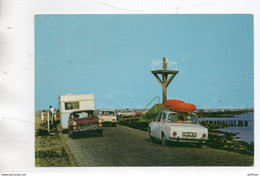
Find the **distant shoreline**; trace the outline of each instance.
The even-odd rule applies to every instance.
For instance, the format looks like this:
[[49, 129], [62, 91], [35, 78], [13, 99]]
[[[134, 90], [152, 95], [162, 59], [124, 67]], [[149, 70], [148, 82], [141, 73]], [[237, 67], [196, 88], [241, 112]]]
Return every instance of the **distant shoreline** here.
[[203, 112], [201, 111], [197, 112], [197, 113], [200, 119], [201, 118], [216, 118], [214, 117], [223, 118], [235, 118], [239, 115], [250, 112], [255, 112], [252, 110], [243, 110], [241, 111], [230, 111], [218, 112], [220, 111], [216, 112]]
[[206, 115], [208, 116], [198, 116], [201, 118], [236, 118], [236, 116], [234, 115], [214, 115], [216, 116], [210, 115]]

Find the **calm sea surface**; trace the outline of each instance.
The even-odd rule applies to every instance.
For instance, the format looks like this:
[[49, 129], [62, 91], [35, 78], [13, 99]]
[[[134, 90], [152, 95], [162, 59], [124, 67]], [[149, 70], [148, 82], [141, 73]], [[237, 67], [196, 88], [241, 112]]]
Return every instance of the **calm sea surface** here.
[[227, 132], [236, 133], [237, 135], [233, 138], [235, 139], [239, 139], [241, 140], [249, 143], [254, 142], [254, 112], [248, 112], [250, 113], [241, 114], [243, 115], [238, 115], [234, 118], [219, 118], [213, 117], [215, 118], [204, 118], [203, 121], [206, 120], [236, 120], [236, 121], [240, 120], [244, 121], [248, 121], [248, 127], [230, 127], [218, 129], [216, 129], [220, 131]]

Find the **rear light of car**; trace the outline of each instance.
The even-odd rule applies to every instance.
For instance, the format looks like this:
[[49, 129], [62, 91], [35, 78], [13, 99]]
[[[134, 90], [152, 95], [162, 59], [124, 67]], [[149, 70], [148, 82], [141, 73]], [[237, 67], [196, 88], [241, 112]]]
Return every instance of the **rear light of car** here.
[[115, 119], [112, 119], [112, 121], [115, 121]]
[[173, 136], [176, 136], [177, 134], [177, 132], [173, 132]]
[[206, 134], [204, 132], [202, 136], [204, 138], [206, 138]]
[[77, 126], [77, 123], [75, 122], [74, 121], [72, 125], [74, 126]]
[[98, 119], [98, 127], [102, 127], [102, 123], [103, 119]]

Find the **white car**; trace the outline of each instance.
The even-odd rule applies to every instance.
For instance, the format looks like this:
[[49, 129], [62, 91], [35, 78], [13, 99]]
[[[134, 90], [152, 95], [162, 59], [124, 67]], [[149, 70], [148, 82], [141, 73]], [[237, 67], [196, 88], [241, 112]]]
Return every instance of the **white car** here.
[[101, 119], [102, 119], [103, 124], [110, 124], [115, 127], [116, 127], [117, 119], [116, 113], [115, 110], [99, 110], [97, 113], [98, 118]]
[[168, 142], [187, 142], [194, 143], [199, 147], [208, 140], [208, 129], [200, 125], [199, 124], [198, 118], [196, 114], [194, 113], [184, 113], [169, 111], [161, 111], [154, 122], [150, 122], [149, 125], [148, 131], [150, 140], [153, 141], [154, 139], [161, 140], [163, 146], [167, 145]]

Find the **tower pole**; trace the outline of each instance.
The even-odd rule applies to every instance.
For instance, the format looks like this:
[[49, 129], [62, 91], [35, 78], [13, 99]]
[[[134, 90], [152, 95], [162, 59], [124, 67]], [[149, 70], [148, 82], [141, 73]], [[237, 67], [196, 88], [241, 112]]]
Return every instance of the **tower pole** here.
[[[163, 83], [163, 87], [162, 85], [163, 91], [163, 104], [167, 99], [167, 93], [166, 89], [167, 79], [167, 74], [163, 73], [162, 72]], [[167, 69], [167, 58], [165, 57], [163, 57], [163, 71], [166, 71]]]
[[[167, 58], [165, 57], [163, 57], [163, 60], [162, 65], [163, 69], [161, 70], [156, 70], [152, 71], [152, 72], [160, 84], [161, 84], [162, 88], [163, 96], [162, 94], [163, 98], [162, 98], [163, 100], [163, 104], [167, 99], [167, 87], [173, 79], [178, 72], [177, 70], [168, 70], [167, 67]], [[171, 77], [167, 81], [168, 75], [169, 74], [171, 74]], [[158, 75], [159, 74], [163, 75], [162, 76], [162, 81]]]

